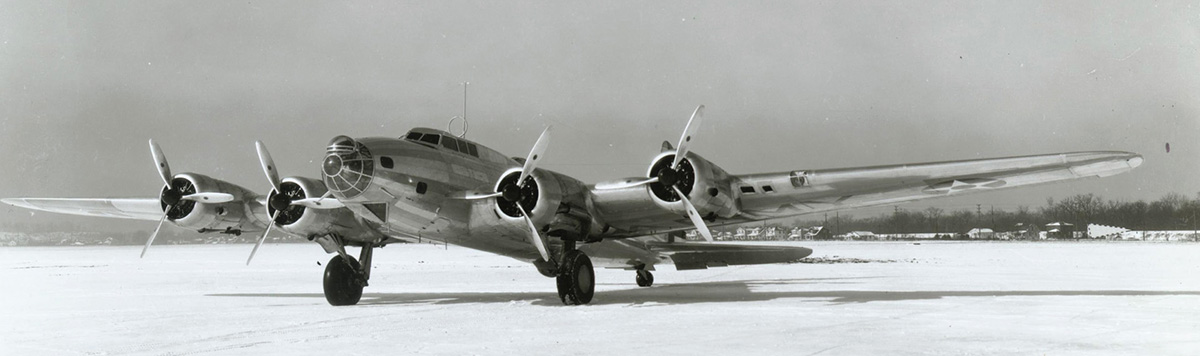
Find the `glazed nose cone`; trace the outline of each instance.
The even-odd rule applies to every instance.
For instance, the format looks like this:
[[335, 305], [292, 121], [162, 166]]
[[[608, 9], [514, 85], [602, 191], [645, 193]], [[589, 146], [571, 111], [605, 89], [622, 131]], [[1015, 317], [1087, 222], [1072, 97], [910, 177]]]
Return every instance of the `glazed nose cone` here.
[[343, 135], [339, 135], [330, 140], [327, 150], [327, 154], [322, 163], [322, 176], [327, 188], [339, 199], [349, 199], [357, 196], [369, 187], [373, 176], [373, 159], [371, 153], [365, 146], [351, 138]]

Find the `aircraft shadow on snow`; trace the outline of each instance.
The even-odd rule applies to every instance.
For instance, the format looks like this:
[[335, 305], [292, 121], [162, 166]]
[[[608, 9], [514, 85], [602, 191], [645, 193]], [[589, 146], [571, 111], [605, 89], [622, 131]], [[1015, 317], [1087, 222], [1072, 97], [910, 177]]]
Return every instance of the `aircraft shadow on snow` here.
[[[756, 280], [663, 284], [648, 288], [634, 288], [619, 290], [597, 291], [592, 305], [620, 304], [655, 304], [670, 305], [704, 303], [765, 301], [779, 299], [801, 299], [807, 302], [825, 302], [837, 304], [921, 300], [932, 300], [950, 297], [1077, 297], [1098, 296], [1102, 297], [1187, 295], [1200, 297], [1200, 291], [1120, 290], [989, 290], [967, 291], [880, 291], [858, 290], [784, 291], [755, 291], [757, 287], [788, 285], [823, 284], [856, 284], [852, 280], [879, 277], [856, 277], [852, 278], [824, 278]], [[539, 291], [535, 292], [500, 292], [364, 293], [360, 305], [504, 303], [527, 301], [534, 305], [562, 306], [554, 292]], [[207, 294], [218, 297], [291, 297], [321, 300], [325, 297], [320, 293], [231, 293], [227, 294]]]

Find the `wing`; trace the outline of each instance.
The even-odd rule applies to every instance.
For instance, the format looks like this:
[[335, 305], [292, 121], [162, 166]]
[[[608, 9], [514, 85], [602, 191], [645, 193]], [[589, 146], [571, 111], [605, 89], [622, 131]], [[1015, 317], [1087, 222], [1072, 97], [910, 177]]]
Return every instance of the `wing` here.
[[7, 198], [0, 201], [15, 206], [31, 209], [66, 214], [157, 221], [162, 217], [163, 211], [158, 198], [128, 198], [116, 199], [68, 198]]
[[853, 168], [787, 172], [733, 176], [734, 189], [739, 192], [740, 214], [744, 219], [759, 220], [816, 212], [892, 204], [961, 194], [1019, 187], [1093, 177], [1104, 177], [1126, 172], [1140, 165], [1144, 159], [1135, 153], [1099, 151], [927, 163]]
[[670, 258], [677, 270], [703, 269], [722, 266], [785, 263], [796, 262], [811, 254], [812, 250], [808, 248], [783, 246], [719, 244], [678, 242], [673, 243], [659, 242], [650, 242], [646, 244], [650, 250]]
[[[638, 266], [651, 266], [663, 263], [673, 263], [678, 270], [703, 269], [722, 266], [785, 263], [796, 262], [811, 254], [813, 250], [803, 247], [776, 246], [759, 244], [700, 243], [682, 241], [682, 233], [675, 239], [671, 239], [664, 235], [654, 235], [623, 239], [606, 239], [600, 242], [583, 245], [578, 248], [586, 252], [596, 266], [607, 268], [638, 268]], [[535, 254], [529, 258], [537, 258]]]

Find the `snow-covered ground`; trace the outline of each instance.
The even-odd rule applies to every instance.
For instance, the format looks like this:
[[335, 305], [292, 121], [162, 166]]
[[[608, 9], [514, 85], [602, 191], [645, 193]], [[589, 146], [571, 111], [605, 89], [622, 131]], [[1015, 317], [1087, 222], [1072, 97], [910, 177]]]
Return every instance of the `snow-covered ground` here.
[[598, 270], [598, 292], [592, 305], [571, 307], [560, 305], [551, 279], [543, 278], [530, 265], [476, 251], [430, 245], [394, 246], [378, 250], [370, 287], [360, 306], [329, 307], [321, 294], [321, 273], [328, 258], [317, 245], [265, 245], [251, 267], [243, 265], [251, 245], [154, 246], [145, 259], [137, 259], [140, 247], [0, 247], [0, 355], [59, 354], [473, 354], [754, 355], [919, 354], [1200, 354], [1200, 244], [1150, 243], [806, 242], [823, 261], [869, 260], [874, 262], [749, 266], [678, 272], [660, 265], [654, 288], [636, 288], [632, 271]]

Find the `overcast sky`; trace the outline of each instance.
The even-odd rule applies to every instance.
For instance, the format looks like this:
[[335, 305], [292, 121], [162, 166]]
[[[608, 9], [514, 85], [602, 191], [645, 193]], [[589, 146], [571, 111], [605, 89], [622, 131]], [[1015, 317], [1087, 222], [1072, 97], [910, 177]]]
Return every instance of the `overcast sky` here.
[[[1064, 2], [729, 2], [413, 2], [110, 2], [6, 1], [0, 7], [0, 197], [152, 197], [161, 188], [145, 141], [156, 138], [176, 172], [196, 171], [267, 193], [253, 146], [254, 139], [266, 142], [283, 174], [317, 176], [324, 146], [332, 136], [399, 136], [415, 125], [445, 129], [448, 117], [462, 114], [462, 82], [469, 81], [469, 138], [513, 156], [524, 156], [544, 125], [556, 125], [544, 166], [590, 182], [642, 175], [663, 140], [676, 141], [693, 107], [704, 103], [709, 108], [694, 149], [733, 173], [844, 167], [1089, 150], [1121, 150], [1142, 153], [1147, 163], [1131, 173], [1109, 178], [967, 196], [902, 207], [919, 209], [932, 204], [957, 209], [980, 203], [1007, 209], [1090, 191], [1115, 200], [1155, 199], [1171, 191], [1193, 196], [1200, 192], [1200, 51], [1200, 6], [1194, 2], [1090, 1]], [[0, 206], [0, 222], [29, 218], [27, 210]], [[101, 223], [99, 218], [70, 218], [79, 223]]]

